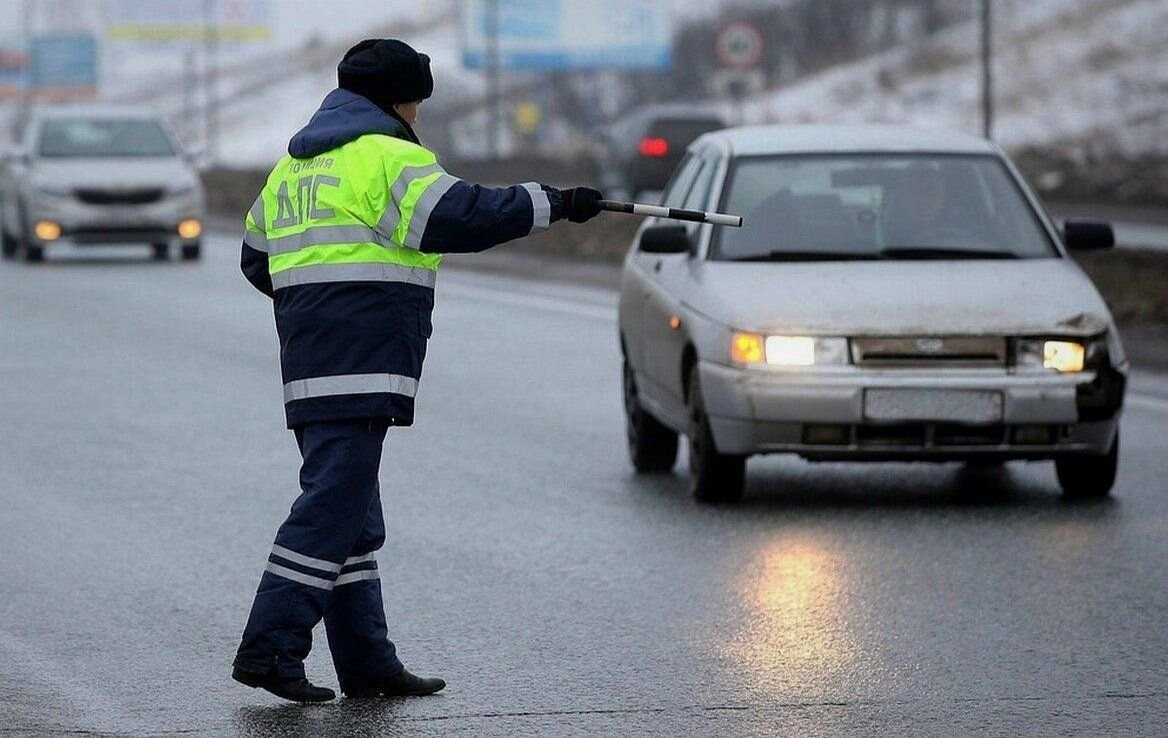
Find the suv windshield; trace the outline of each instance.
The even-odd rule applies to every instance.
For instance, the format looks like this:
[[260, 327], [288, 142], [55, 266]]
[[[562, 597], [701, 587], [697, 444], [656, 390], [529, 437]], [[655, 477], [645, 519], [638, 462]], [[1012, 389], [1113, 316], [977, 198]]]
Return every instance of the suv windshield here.
[[997, 157], [990, 155], [947, 155], [851, 154], [745, 157], [735, 160], [722, 199], [721, 210], [744, 216], [743, 228], [717, 228], [710, 258], [717, 260], [815, 260], [980, 258], [1040, 258], [1058, 255], [1016, 182]]
[[39, 155], [43, 157], [129, 157], [174, 156], [176, 152], [162, 127], [156, 121], [136, 119], [121, 120], [115, 119], [78, 119], [52, 119], [44, 122], [39, 145]]

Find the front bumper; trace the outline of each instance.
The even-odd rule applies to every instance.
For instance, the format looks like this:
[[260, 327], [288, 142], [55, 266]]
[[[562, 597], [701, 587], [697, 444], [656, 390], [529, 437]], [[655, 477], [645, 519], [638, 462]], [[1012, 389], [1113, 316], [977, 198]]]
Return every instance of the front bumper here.
[[[703, 397], [717, 448], [723, 453], [744, 454], [787, 452], [818, 459], [919, 459], [942, 460], [974, 458], [1047, 458], [1070, 454], [1103, 454], [1108, 450], [1117, 427], [1125, 376], [1111, 368], [1068, 375], [1012, 373], [1001, 369], [927, 370], [842, 368], [836, 371], [768, 371], [744, 370], [704, 361], [699, 364]], [[978, 421], [937, 416], [898, 420], [874, 419], [866, 412], [865, 397], [867, 390], [953, 390], [1000, 394], [1000, 411], [994, 418]], [[1100, 397], [1106, 397], [1107, 407], [1100, 407]]]
[[[69, 197], [50, 197], [39, 195], [30, 202], [28, 210], [29, 220], [26, 231], [34, 244], [43, 246], [63, 241], [67, 241], [82, 245], [94, 244], [145, 243], [194, 243], [198, 238], [184, 238], [177, 232], [178, 223], [191, 218], [204, 223], [204, 216], [201, 199], [197, 196], [168, 197], [156, 202], [145, 204], [96, 205], [84, 203]], [[49, 240], [38, 238], [35, 232], [35, 223], [49, 221], [58, 225], [62, 231], [60, 237]]]

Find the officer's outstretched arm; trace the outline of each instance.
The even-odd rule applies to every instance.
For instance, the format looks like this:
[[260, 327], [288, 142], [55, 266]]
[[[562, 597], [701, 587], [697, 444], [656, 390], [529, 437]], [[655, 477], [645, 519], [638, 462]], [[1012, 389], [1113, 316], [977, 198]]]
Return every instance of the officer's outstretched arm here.
[[533, 182], [508, 187], [492, 188], [474, 184], [444, 174], [430, 185], [436, 192], [426, 192], [419, 198], [408, 230], [421, 236], [417, 246], [421, 251], [435, 253], [478, 252], [513, 239], [539, 232], [566, 215], [560, 190]]

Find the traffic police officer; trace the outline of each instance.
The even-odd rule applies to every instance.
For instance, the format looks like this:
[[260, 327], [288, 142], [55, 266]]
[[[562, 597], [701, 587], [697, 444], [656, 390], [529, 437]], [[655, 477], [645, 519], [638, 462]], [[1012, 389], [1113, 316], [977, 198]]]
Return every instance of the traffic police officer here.
[[302, 664], [311, 647], [311, 630], [322, 618], [341, 691], [349, 697], [430, 694], [445, 687], [443, 680], [416, 677], [402, 666], [388, 637], [375, 554], [386, 538], [377, 476], [387, 427], [411, 425], [431, 321], [435, 281], [443, 252], [479, 252], [503, 242], [543, 230], [560, 218], [582, 223], [598, 214], [600, 193], [586, 188], [561, 190], [534, 182], [496, 189], [470, 184], [446, 173], [413, 132], [418, 105], [433, 92], [429, 58], [399, 40], [365, 40], [348, 51], [338, 66], [338, 85], [288, 147], [247, 216], [241, 266], [249, 282], [273, 299], [283, 378], [286, 418], [301, 451], [300, 494], [278, 531], [234, 662], [233, 679], [294, 701], [311, 702], [333, 699], [334, 691], [309, 684]]

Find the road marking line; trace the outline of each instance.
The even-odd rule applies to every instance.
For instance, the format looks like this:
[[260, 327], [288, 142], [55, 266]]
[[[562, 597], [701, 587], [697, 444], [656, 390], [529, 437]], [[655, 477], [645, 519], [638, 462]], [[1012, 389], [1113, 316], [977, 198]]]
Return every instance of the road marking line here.
[[1158, 410], [1162, 412], [1168, 412], [1168, 398], [1164, 398], [1156, 396], [1137, 393], [1129, 393], [1127, 397], [1128, 404], [1147, 409]]
[[617, 315], [616, 309], [597, 304], [539, 295], [521, 294], [494, 288], [471, 286], [461, 283], [440, 283], [439, 290], [440, 294], [448, 291], [458, 296], [482, 299], [515, 306], [550, 310], [567, 314], [615, 322]]

